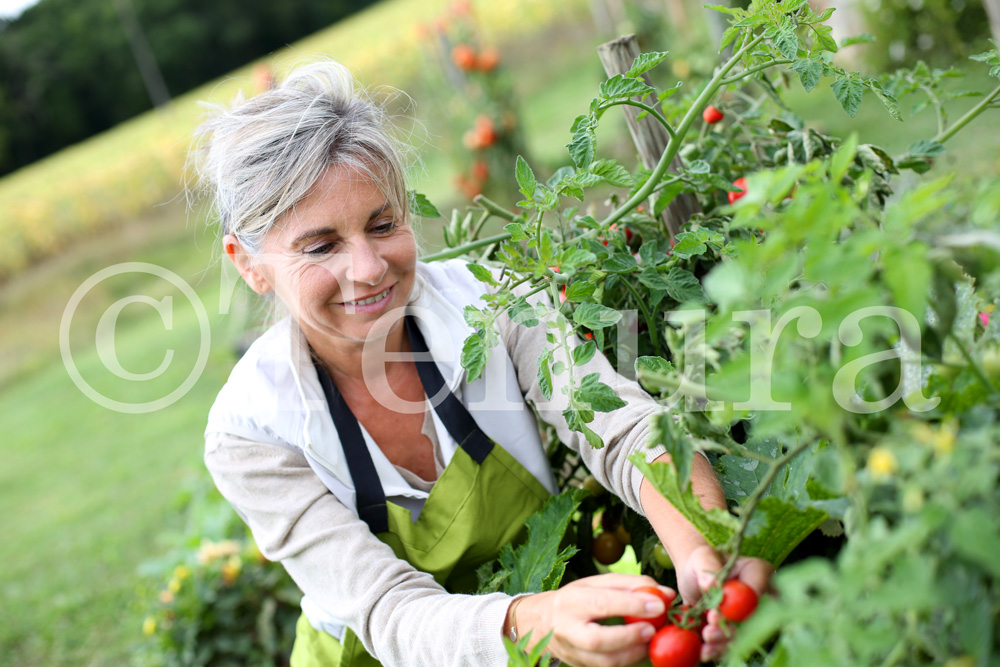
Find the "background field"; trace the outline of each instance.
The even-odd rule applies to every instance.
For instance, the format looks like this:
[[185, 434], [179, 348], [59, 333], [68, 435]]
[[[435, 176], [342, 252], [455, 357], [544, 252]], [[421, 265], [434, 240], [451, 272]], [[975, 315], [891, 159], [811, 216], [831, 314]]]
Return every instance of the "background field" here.
[[[0, 182], [0, 210], [41, 206], [39, 195], [68, 173], [80, 172], [77, 185], [43, 201], [66, 215], [39, 208], [38, 219], [57, 223], [36, 229], [67, 252], [39, 261], [0, 288], [0, 423], [5, 428], [0, 486], [0, 665], [114, 665], [132, 660], [142, 621], [135, 594], [143, 584], [136, 567], [163, 552], [162, 534], [180, 528], [174, 500], [188, 479], [206, 477], [200, 461], [204, 418], [235, 359], [233, 349], [254, 311], [241, 292], [222, 279], [214, 235], [200, 206], [189, 211], [177, 193], [177, 176], [199, 98], [226, 99], [247, 82], [248, 70], [188, 95], [162, 116], [140, 118], [115, 131]], [[90, 401], [70, 380], [60, 353], [60, 323], [74, 291], [93, 273], [126, 260], [166, 267], [194, 289], [207, 314], [211, 344], [206, 367], [188, 394], [167, 408], [144, 414], [121, 414]], [[104, 281], [82, 300], [67, 336], [75, 365], [96, 388], [118, 400], [152, 400], [180, 384], [196, 362], [201, 334], [197, 314], [181, 293], [153, 275], [132, 273]], [[514, 70], [527, 138], [540, 172], [551, 171], [566, 160], [564, 148], [573, 117], [585, 109], [602, 76], [593, 48], [602, 41], [582, 3], [523, 2], [484, 21]], [[277, 62], [326, 51], [379, 80], [402, 86], [415, 75], [413, 22], [426, 21], [445, 6], [445, 2], [409, 3], [392, 1], [290, 48]], [[897, 125], [868, 98], [854, 121], [841, 112], [828, 89], [794, 100], [793, 107], [839, 134], [855, 128], [863, 137], [899, 152], [917, 135], [933, 135], [930, 116]], [[126, 309], [118, 324], [115, 350], [124, 367], [135, 372], [154, 371], [169, 350], [175, 351], [170, 369], [153, 383], [128, 383], [109, 373], [93, 344], [100, 315], [117, 299], [135, 294], [174, 299], [172, 328], [167, 331], [156, 312], [147, 307]], [[960, 135], [934, 169], [970, 180], [1000, 175], [996, 157], [996, 118], [983, 120]], [[444, 208], [460, 203], [452, 191], [448, 162], [430, 147], [413, 184]], [[139, 202], [121, 220], [104, 227], [101, 205], [91, 194], [133, 196], [141, 183], [147, 183], [159, 205], [152, 209]], [[601, 142], [616, 154], [629, 154], [618, 121], [601, 132]], [[161, 160], [123, 162], [120, 157], [151, 137]], [[440, 239], [438, 224], [429, 221], [422, 232], [431, 247]], [[62, 230], [62, 224], [93, 228], [86, 235]], [[973, 77], [965, 86], [984, 88], [984, 80]]]

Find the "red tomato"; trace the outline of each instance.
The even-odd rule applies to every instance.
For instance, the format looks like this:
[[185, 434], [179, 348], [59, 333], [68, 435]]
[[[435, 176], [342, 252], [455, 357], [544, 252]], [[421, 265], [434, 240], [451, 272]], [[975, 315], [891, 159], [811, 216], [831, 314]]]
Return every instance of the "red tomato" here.
[[634, 589], [634, 592], [640, 592], [655, 595], [663, 601], [665, 609], [663, 613], [652, 617], [624, 616], [624, 620], [626, 624], [645, 622], [652, 624], [657, 631], [662, 628], [667, 624], [670, 607], [673, 601], [674, 597], [666, 593], [661, 589], [655, 586], [644, 586]]
[[695, 667], [699, 664], [702, 645], [702, 640], [694, 631], [681, 628], [674, 625], [668, 625], [658, 631], [649, 644], [649, 659], [654, 667]]
[[479, 54], [477, 61], [477, 67], [482, 71], [489, 72], [496, 68], [500, 60], [499, 52], [493, 48], [488, 48]]
[[708, 124], [715, 124], [723, 120], [724, 114], [719, 110], [710, 104], [703, 110], [703, 120]]
[[741, 581], [733, 579], [725, 582], [722, 587], [723, 597], [719, 607], [719, 612], [723, 617], [732, 622], [740, 622], [750, 617], [756, 609], [758, 602], [758, 597], [755, 591], [749, 586]]
[[612, 564], [620, 560], [625, 550], [625, 545], [612, 533], [606, 532], [602, 532], [593, 539], [592, 546], [592, 553], [594, 558], [600, 563], [606, 565]]
[[451, 56], [453, 62], [461, 69], [467, 71], [471, 70], [476, 66], [477, 60], [476, 52], [468, 44], [458, 44], [452, 49]]
[[747, 188], [747, 183], [746, 178], [740, 177], [733, 182], [733, 185], [738, 188], [742, 188], [740, 192], [727, 192], [728, 201], [731, 205], [746, 194]]

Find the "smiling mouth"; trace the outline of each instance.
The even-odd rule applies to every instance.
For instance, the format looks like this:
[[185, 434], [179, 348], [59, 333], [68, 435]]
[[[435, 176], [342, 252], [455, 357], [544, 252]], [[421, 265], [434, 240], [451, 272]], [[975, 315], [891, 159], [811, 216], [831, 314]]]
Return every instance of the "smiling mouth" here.
[[348, 306], [359, 306], [375, 304], [387, 297], [392, 288], [391, 287], [372, 297], [356, 301], [347, 301], [343, 302], [343, 305]]

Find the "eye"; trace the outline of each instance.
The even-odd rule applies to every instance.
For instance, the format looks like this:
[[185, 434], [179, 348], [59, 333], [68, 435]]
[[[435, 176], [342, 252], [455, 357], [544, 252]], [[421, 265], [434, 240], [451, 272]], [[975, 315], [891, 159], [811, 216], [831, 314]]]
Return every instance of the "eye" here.
[[308, 255], [320, 255], [325, 254], [330, 251], [335, 247], [335, 244], [328, 242], [323, 242], [305, 249], [304, 253]]
[[396, 219], [388, 219], [390, 220], [381, 221], [371, 228], [372, 232], [377, 235], [387, 235], [393, 232], [397, 227]]

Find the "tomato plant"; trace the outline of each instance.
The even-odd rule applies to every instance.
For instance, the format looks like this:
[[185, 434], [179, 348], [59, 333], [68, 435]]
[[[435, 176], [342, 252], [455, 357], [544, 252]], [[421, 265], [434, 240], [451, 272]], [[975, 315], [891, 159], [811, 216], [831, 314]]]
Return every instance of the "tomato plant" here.
[[[632, 373], [662, 407], [644, 426], [649, 442], [667, 449], [669, 464], [632, 459], [648, 481], [712, 543], [731, 556], [717, 578], [727, 582], [739, 553], [774, 563], [781, 603], [764, 599], [734, 636], [728, 664], [931, 665], [969, 654], [986, 665], [1000, 657], [997, 554], [1000, 549], [1000, 390], [991, 352], [1000, 346], [1000, 318], [980, 318], [1000, 303], [1000, 182], [963, 185], [940, 173], [956, 133], [996, 106], [1000, 84], [962, 114], [948, 113], [954, 72], [918, 66], [880, 78], [844, 70], [831, 57], [842, 46], [831, 38], [830, 10], [817, 11], [801, 0], [752, 0], [746, 8], [715, 7], [730, 19], [717, 68], [696, 86], [655, 89], [642, 76], [670, 58], [662, 52], [640, 54], [628, 72], [608, 78], [571, 126], [566, 163], [544, 175], [521, 156], [513, 165], [519, 194], [501, 203], [479, 196], [476, 214], [500, 219], [504, 232], [487, 237], [468, 236], [435, 257], [466, 256], [497, 271], [473, 270], [491, 289], [483, 303], [464, 310], [471, 330], [460, 357], [470, 382], [478, 378], [498, 340], [496, 321], [502, 316], [543, 328], [551, 347], [538, 358], [537, 390], [545, 400], [562, 400], [550, 432], [584, 446], [603, 447], [620, 400], [613, 388], [576, 372], [599, 351], [622, 373]], [[853, 117], [866, 95], [897, 120], [906, 108], [923, 106], [937, 114], [938, 130], [895, 154], [856, 135], [834, 136], [781, 100], [791, 86], [831, 98]], [[636, 106], [669, 137], [658, 163], [647, 169], [600, 157], [598, 142], [602, 123], [616, 106]], [[593, 574], [594, 519], [619, 500], [604, 494], [583, 499], [562, 530], [547, 533], [554, 545], [566, 538], [578, 551], [553, 565], [552, 580]], [[676, 574], [657, 557], [658, 537], [632, 508], [621, 513], [643, 572], [668, 585]], [[731, 512], [703, 509], [689, 484], [694, 457], [705, 454], [719, 476]], [[553, 445], [552, 466], [562, 487], [580, 486], [588, 473], [578, 459]], [[700, 208], [673, 233], [662, 215], [683, 194]], [[699, 123], [711, 100], [726, 99], [726, 123]], [[491, 572], [510, 581], [529, 567], [513, 558]], [[974, 58], [1000, 79], [1000, 53], [995, 49]], [[688, 614], [691, 624], [723, 594], [713, 588], [706, 603]], [[815, 639], [834, 635], [837, 645]]]
[[658, 631], [651, 640], [649, 646], [649, 659], [653, 667], [695, 667], [699, 664], [702, 645], [701, 638], [694, 631], [678, 627], [674, 625], [667, 625]]

